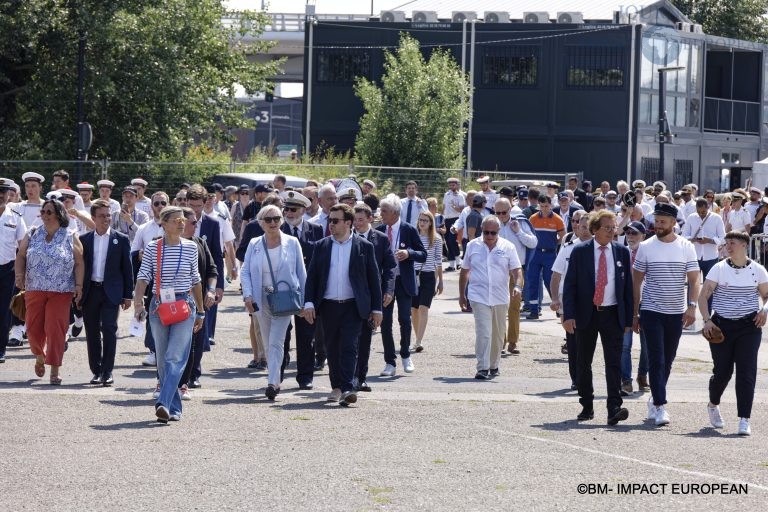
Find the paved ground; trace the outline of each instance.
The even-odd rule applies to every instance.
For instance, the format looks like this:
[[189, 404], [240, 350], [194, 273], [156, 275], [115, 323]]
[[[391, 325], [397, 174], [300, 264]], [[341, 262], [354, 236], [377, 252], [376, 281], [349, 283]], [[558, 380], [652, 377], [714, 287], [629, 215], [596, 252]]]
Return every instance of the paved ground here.
[[[472, 315], [457, 313], [456, 274], [447, 274], [447, 294], [434, 302], [424, 353], [414, 355], [417, 372], [388, 379], [370, 378], [374, 391], [363, 395], [355, 408], [346, 409], [324, 403], [329, 389], [326, 371], [316, 378], [313, 392], [298, 391], [292, 369], [275, 404], [264, 400], [265, 374], [244, 368], [251, 357], [246, 329], [248, 320], [234, 291], [228, 292], [220, 314], [216, 346], [204, 359], [203, 386], [185, 406], [183, 421], [167, 426], [155, 424], [151, 396], [155, 371], [139, 366], [145, 353], [141, 340], [120, 338], [114, 388], [90, 387], [84, 341], [73, 341], [65, 357], [64, 385], [56, 390], [35, 377], [29, 348], [8, 350], [8, 362], [0, 367], [0, 399], [4, 405], [0, 421], [0, 510], [166, 509], [223, 510], [511, 510], [614, 510], [661, 504], [681, 509], [763, 510], [768, 500], [768, 414], [768, 354], [761, 352], [751, 438], [735, 436], [737, 423], [733, 385], [727, 389], [722, 406], [727, 427], [720, 432], [710, 428], [706, 415], [707, 383], [711, 365], [707, 344], [700, 335], [685, 333], [670, 383], [671, 425], [659, 429], [643, 421], [647, 395], [637, 394], [626, 401], [631, 418], [616, 428], [605, 425], [604, 387], [601, 355], [595, 356], [596, 420], [582, 424], [573, 419], [580, 410], [575, 393], [568, 390], [567, 364], [559, 349], [563, 334], [550, 311], [538, 322], [523, 322], [522, 355], [503, 358], [500, 377], [488, 382], [474, 381]], [[370, 370], [375, 376], [384, 365], [378, 334]], [[720, 494], [738, 484], [748, 485], [746, 494]], [[127, 315], [122, 316], [120, 333], [127, 333]], [[647, 485], [627, 492], [628, 484]]]

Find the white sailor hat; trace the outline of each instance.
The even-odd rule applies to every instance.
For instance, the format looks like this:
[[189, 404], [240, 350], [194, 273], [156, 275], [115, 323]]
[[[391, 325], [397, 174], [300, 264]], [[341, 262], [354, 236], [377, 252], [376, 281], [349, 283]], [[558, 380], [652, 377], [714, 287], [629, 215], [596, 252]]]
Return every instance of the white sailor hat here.
[[104, 187], [114, 188], [115, 184], [115, 183], [107, 179], [102, 179], [104, 180], [100, 180], [96, 183], [99, 188]]
[[17, 194], [20, 194], [21, 190], [20, 191], [20, 186], [16, 183], [12, 181], [11, 180], [11, 185]]
[[22, 175], [22, 180], [23, 182], [32, 181], [36, 181], [42, 184], [45, 180], [44, 176], [38, 173], [34, 172], [27, 172]]
[[56, 192], [59, 192], [62, 197], [62, 200], [66, 198], [68, 198], [75, 199], [78, 195], [78, 193], [73, 190], [69, 189], [60, 189]]
[[476, 182], [479, 183], [486, 183], [490, 182], [490, 178], [488, 176], [484, 176], [482, 177], [477, 179]]
[[371, 180], [369, 179], [365, 179], [363, 182], [364, 184], [369, 186], [374, 189], [376, 188], [376, 184]]
[[447, 183], [460, 183], [459, 179], [455, 177], [451, 177], [447, 179]]
[[9, 179], [5, 178], [0, 178], [0, 191], [5, 191], [9, 190], [13, 188], [13, 181]]
[[299, 206], [305, 208], [309, 207], [311, 205], [311, 201], [306, 197], [300, 193], [296, 191], [285, 191], [280, 194], [280, 197], [283, 201], [284, 205], [290, 205]]
[[140, 185], [147, 188], [148, 182], [142, 178], [135, 178], [131, 181], [131, 185]]
[[343, 192], [338, 196], [338, 200], [341, 201], [347, 199], [352, 199], [357, 200], [357, 190], [354, 188], [348, 188], [347, 190]]
[[632, 182], [632, 188], [635, 189], [645, 189], [646, 187], [646, 182], [642, 180], [639, 179]]
[[61, 201], [62, 197], [61, 190], [53, 190], [55, 191], [51, 191], [46, 194], [46, 199], [49, 200], [57, 200]]
[[91, 184], [87, 182], [83, 182], [78, 184], [77, 185], [77, 189], [80, 190], [89, 190], [93, 191], [95, 187]]

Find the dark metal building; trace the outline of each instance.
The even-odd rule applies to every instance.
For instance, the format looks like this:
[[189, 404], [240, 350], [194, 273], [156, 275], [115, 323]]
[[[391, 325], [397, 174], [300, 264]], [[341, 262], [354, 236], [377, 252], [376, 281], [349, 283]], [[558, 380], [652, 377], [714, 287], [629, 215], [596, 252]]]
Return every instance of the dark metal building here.
[[[593, 181], [642, 178], [649, 182], [662, 179], [677, 189], [688, 181], [719, 190], [730, 185], [729, 174], [768, 155], [768, 71], [765, 45], [707, 35], [665, 0], [631, 13], [616, 12], [613, 20], [587, 20], [583, 23], [522, 22], [499, 23], [411, 22], [317, 22], [306, 30], [306, 42], [312, 57], [305, 60], [304, 142], [315, 148], [321, 141], [342, 151], [353, 148], [363, 107], [352, 90], [356, 75], [379, 80], [383, 71], [384, 47], [397, 47], [400, 32], [408, 32], [421, 43], [426, 55], [435, 45], [449, 48], [458, 62], [472, 75], [474, 114], [466, 153], [472, 169], [548, 173], [582, 172]], [[684, 70], [665, 72], [667, 116], [674, 142], [665, 146], [665, 169], [659, 169], [658, 116], [659, 67], [684, 66]]]

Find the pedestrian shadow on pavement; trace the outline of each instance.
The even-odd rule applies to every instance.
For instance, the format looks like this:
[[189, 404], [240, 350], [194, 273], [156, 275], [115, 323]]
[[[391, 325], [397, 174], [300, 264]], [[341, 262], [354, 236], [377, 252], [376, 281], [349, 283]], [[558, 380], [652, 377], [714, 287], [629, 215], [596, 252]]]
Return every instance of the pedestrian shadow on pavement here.
[[236, 348], [232, 348], [231, 350], [236, 353], [250, 354], [251, 356], [253, 352], [251, 347], [247, 347], [249, 348], [242, 347], [238, 347]]
[[255, 394], [252, 389], [247, 396], [233, 397], [224, 398], [218, 399], [203, 399], [202, 403], [206, 405], [224, 406], [227, 405], [252, 405], [256, 403], [256, 398]]
[[476, 355], [474, 354], [467, 353], [463, 354], [451, 354], [450, 353], [451, 357], [465, 359], [475, 359]]
[[[578, 422], [575, 418], [553, 423], [544, 423], [536, 425], [531, 425], [532, 428], [536, 428], [547, 431], [557, 431], [561, 432], [572, 431], [605, 430], [625, 431], [636, 430], [645, 430], [649, 431], [659, 429], [652, 422], [630, 423], [634, 420], [630, 417], [629, 422], [622, 422], [614, 426], [606, 425], [606, 419], [601, 415], [594, 420], [583, 422]], [[634, 422], [640, 421], [637, 417]]]
[[551, 358], [537, 359], [533, 359], [533, 362], [550, 365], [551, 364], [567, 364], [568, 360], [567, 361], [567, 356], [563, 356], [562, 358]]
[[128, 430], [141, 429], [156, 428], [168, 426], [155, 421], [145, 420], [143, 421], [121, 423], [109, 425], [90, 425], [91, 429], [99, 431], [111, 431]]
[[126, 368], [134, 368], [133, 372], [128, 374], [122, 375], [122, 377], [134, 379], [155, 379], [157, 376], [157, 371], [154, 367], [138, 368], [133, 367], [129, 366], [116, 366], [115, 369]]
[[126, 400], [100, 400], [100, 404], [122, 407], [148, 407], [152, 405], [154, 401], [145, 399], [130, 399]]
[[225, 379], [246, 378], [251, 376], [253, 372], [253, 369], [234, 367], [236, 368], [219, 368], [209, 369], [207, 377], [214, 379]]
[[493, 383], [495, 379], [480, 380], [473, 377], [434, 377], [433, 380], [443, 383], [448, 384], [457, 384], [474, 382], [479, 383]]
[[[277, 402], [273, 403], [274, 406], [284, 410], [321, 410], [339, 405], [334, 402], [327, 402], [324, 397], [317, 401], [308, 401], [284, 403], [279, 403], [279, 397]], [[263, 402], [269, 402], [264, 396]], [[343, 409], [341, 406], [337, 408]], [[318, 395], [317, 393], [312, 395]]]
[[[569, 396], [577, 397], [577, 391], [573, 390], [573, 392], [569, 387], [561, 389], [548, 391], [536, 393], [525, 393], [526, 396], [534, 396], [544, 398], [551, 398]], [[570, 396], [569, 393], [574, 393]]]
[[738, 438], [742, 437], [735, 433], [727, 433], [712, 427], [702, 427], [699, 431], [695, 432], [690, 432], [678, 434], [674, 435], [695, 438]]

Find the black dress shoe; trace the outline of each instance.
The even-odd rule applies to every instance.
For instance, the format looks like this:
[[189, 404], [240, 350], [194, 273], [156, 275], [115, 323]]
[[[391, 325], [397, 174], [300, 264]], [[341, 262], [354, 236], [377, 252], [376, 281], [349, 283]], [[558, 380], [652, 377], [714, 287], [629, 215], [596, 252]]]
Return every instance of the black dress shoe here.
[[72, 326], [71, 333], [71, 337], [74, 338], [78, 338], [81, 333], [83, 329], [83, 327], [78, 327], [73, 324]]
[[209, 345], [211, 346], [215, 346], [216, 344], [215, 340], [213, 338], [209, 338]]
[[274, 401], [278, 393], [277, 389], [274, 385], [270, 384], [271, 385], [268, 385], [265, 392], [265, 395], [269, 401]]
[[312, 382], [309, 382], [305, 383], [299, 383], [299, 389], [302, 390], [312, 390], [313, 388], [313, 384]]
[[625, 408], [620, 408], [613, 413], [614, 414], [609, 414], [608, 421], [608, 425], [616, 425], [620, 421], [625, 421], [628, 417], [628, 410]]
[[103, 375], [101, 379], [101, 383], [104, 387], [108, 387], [113, 385], [114, 381], [112, 374], [106, 374], [108, 375]]
[[199, 380], [195, 379], [196, 380], [191, 380], [189, 383], [189, 387], [192, 388], [201, 388], [201, 384]]
[[318, 359], [315, 361], [314, 370], [316, 371], [320, 371], [324, 369], [325, 367], [325, 359]]
[[101, 379], [100, 375], [96, 374], [95, 373], [93, 377], [90, 381], [90, 384], [101, 384]]
[[594, 410], [592, 409], [583, 408], [583, 410], [578, 414], [577, 419], [579, 421], [583, 421], [592, 420], [594, 417]]
[[500, 372], [498, 368], [494, 368], [489, 370], [489, 376], [491, 377], [495, 377], [500, 376]]
[[357, 389], [359, 391], [366, 392], [370, 392], [372, 391], [371, 387], [367, 384], [367, 382], [363, 380], [358, 384]]

